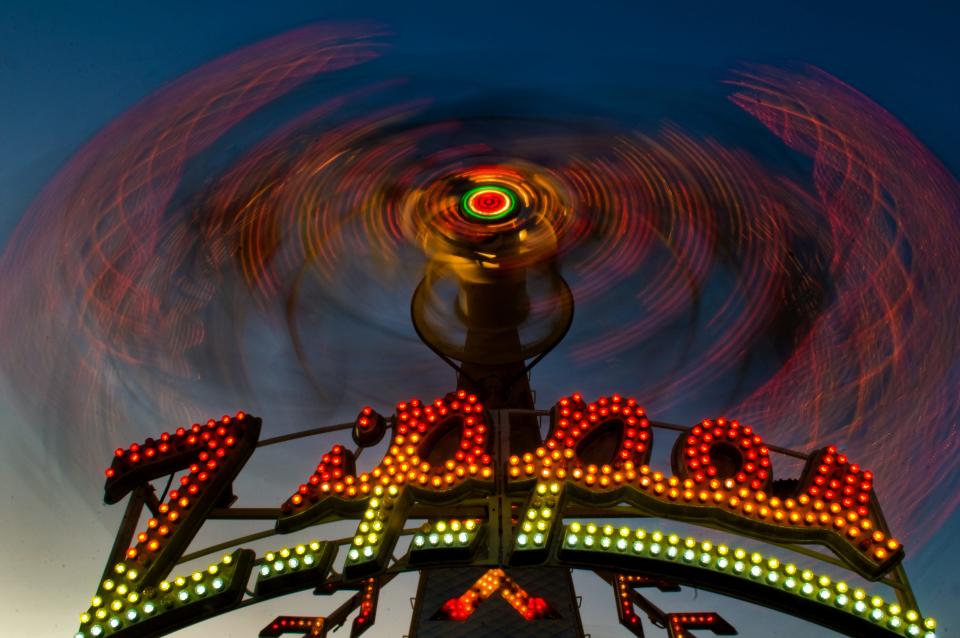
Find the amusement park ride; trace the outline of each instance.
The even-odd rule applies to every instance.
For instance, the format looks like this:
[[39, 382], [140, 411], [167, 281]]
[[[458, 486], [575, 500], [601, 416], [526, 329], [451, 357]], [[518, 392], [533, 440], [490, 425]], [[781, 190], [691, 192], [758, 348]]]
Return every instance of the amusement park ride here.
[[[391, 416], [363, 406], [354, 422], [261, 440], [261, 418], [243, 412], [180, 428], [118, 450], [106, 473], [105, 502], [127, 500], [126, 511], [89, 608], [82, 615], [76, 638], [163, 635], [223, 613], [297, 591], [357, 593], [327, 616], [266, 618], [260, 636], [326, 636], [353, 617], [350, 636], [358, 636], [375, 624], [379, 591], [401, 572], [420, 573], [409, 636], [584, 636], [570, 570], [592, 570], [611, 586], [619, 622], [636, 637], [646, 635], [642, 616], [674, 638], [699, 630], [730, 636], [737, 632], [717, 611], [663, 611], [641, 593], [647, 587], [667, 592], [694, 586], [784, 612], [851, 636], [935, 636], [935, 620], [921, 615], [902, 564], [903, 549], [886, 522], [873, 489], [873, 474], [833, 446], [802, 453], [768, 444], [756, 430], [735, 420], [715, 418], [687, 426], [659, 422], [626, 393], [593, 398], [572, 393], [548, 409], [535, 405], [530, 369], [564, 338], [573, 319], [574, 297], [559, 271], [554, 230], [529, 204], [537, 183], [520, 166], [479, 165], [437, 181], [431, 200], [447, 202], [447, 226], [425, 227], [417, 238], [430, 263], [411, 301], [412, 322], [421, 340], [457, 371], [454, 391], [433, 400], [401, 399]], [[261, 508], [234, 507], [233, 482], [257, 448], [350, 428], [354, 445], [335, 444], [282, 504]], [[209, 519], [275, 520], [275, 530], [185, 553], [201, 526]], [[344, 520], [357, 523], [354, 536], [293, 545], [260, 555], [242, 545], [272, 534], [285, 534]], [[749, 538], [799, 554], [803, 563], [661, 529], [655, 519], [680, 521]], [[845, 571], [893, 592], [888, 599], [807, 566], [807, 562]], [[650, 468], [651, 449], [661, 435], [672, 438], [671, 474]], [[387, 437], [390, 444], [372, 471], [358, 472], [355, 458]], [[801, 458], [805, 464], [798, 477], [774, 479], [774, 456]], [[206, 569], [180, 574], [176, 565], [208, 555], [218, 555]], [[184, 471], [175, 488], [158, 496], [151, 482]], [[407, 203], [414, 208], [424, 200], [412, 195]], [[422, 526], [406, 526], [411, 519], [427, 520]]]

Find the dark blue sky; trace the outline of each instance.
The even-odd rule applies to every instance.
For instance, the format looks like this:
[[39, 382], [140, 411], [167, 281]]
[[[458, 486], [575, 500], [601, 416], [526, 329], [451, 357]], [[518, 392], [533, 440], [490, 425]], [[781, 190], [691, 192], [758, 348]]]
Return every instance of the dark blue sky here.
[[[610, 110], [625, 115], [638, 99], [637, 112], [658, 114], [674, 105], [683, 110], [683, 95], [714, 92], [727, 70], [745, 62], [778, 64], [801, 62], [817, 65], [858, 88], [901, 119], [955, 174], [960, 171], [960, 131], [956, 119], [960, 89], [958, 27], [960, 10], [954, 3], [739, 3], [653, 3], [614, 1], [582, 3], [458, 2], [161, 2], [48, 2], [36, 0], [2, 8], [0, 25], [0, 240], [5, 240], [30, 201], [64, 161], [97, 130], [164, 83], [221, 54], [287, 29], [318, 20], [374, 20], [392, 32], [393, 49], [384, 64], [431, 78], [460, 78], [490, 92], [542, 91], [574, 101], [606, 101]], [[57, 472], [39, 472], [37, 480], [6, 474], [6, 460], [0, 462], [5, 503], [24, 512], [16, 521], [5, 514], [0, 539], [15, 561], [0, 579], [4, 603], [1, 616], [23, 635], [40, 611], [46, 621], [30, 635], [72, 636], [77, 616], [93, 589], [119, 513], [77, 504], [77, 498], [97, 507], [99, 484], [71, 488], [60, 483]], [[941, 618], [942, 636], [960, 631], [960, 618], [953, 601], [959, 594], [955, 537], [960, 525], [956, 516], [938, 538], [906, 561], [926, 612]], [[614, 628], [612, 603], [605, 587], [581, 580], [589, 630], [595, 636], [626, 635]], [[43, 448], [0, 391], [0, 451], [19, 446]], [[749, 621], [750, 612], [738, 605], [743, 635], [801, 636], [810, 629], [765, 613]], [[253, 636], [250, 624], [270, 614], [266, 611], [218, 621], [219, 635]], [[545, 371], [546, 396], [560, 396], [559, 370]], [[402, 632], [382, 615], [375, 636], [398, 636]], [[678, 606], [714, 604], [716, 597], [682, 598]], [[70, 525], [83, 534], [67, 533], [62, 522], [65, 511]], [[402, 592], [390, 601], [402, 612], [405, 602]], [[311, 612], [308, 597], [294, 603]], [[182, 635], [203, 635], [196, 628]]]

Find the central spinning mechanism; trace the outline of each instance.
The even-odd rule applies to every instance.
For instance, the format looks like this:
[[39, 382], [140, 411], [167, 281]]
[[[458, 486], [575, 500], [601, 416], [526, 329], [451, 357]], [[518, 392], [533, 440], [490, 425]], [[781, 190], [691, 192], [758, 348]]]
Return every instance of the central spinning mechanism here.
[[422, 340], [458, 370], [460, 386], [482, 397], [492, 408], [533, 408], [533, 401], [525, 373], [564, 337], [573, 319], [573, 296], [556, 265], [558, 245], [555, 227], [569, 211], [561, 190], [547, 173], [529, 165], [474, 166], [427, 187], [425, 197], [418, 193], [410, 197], [410, 206], [437, 206], [417, 214], [423, 225], [419, 242], [430, 260], [412, 301], [412, 321]]

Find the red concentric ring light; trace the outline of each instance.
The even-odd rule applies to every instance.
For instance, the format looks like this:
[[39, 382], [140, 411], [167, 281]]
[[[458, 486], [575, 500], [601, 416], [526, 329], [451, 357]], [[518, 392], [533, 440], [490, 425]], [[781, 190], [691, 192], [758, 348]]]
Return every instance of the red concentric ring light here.
[[471, 189], [465, 193], [461, 201], [461, 210], [470, 219], [488, 223], [503, 220], [515, 211], [517, 198], [513, 192], [505, 187], [493, 185], [483, 185]]

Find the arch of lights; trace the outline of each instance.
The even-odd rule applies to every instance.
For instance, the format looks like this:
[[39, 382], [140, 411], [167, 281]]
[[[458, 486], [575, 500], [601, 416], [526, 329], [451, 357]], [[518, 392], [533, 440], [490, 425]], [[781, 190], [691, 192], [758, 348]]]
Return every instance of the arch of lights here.
[[[641, 587], [696, 586], [777, 609], [850, 635], [935, 637], [936, 621], [921, 615], [901, 563], [905, 552], [888, 527], [873, 489], [873, 474], [832, 446], [802, 454], [767, 444], [759, 433], [733, 419], [716, 418], [685, 427], [651, 420], [635, 399], [613, 394], [588, 403], [579, 393], [560, 399], [551, 410], [487, 410], [477, 397], [462, 389], [428, 403], [413, 399], [399, 403], [390, 418], [364, 406], [354, 422], [260, 440], [261, 419], [243, 412], [174, 430], [118, 450], [106, 473], [105, 502], [130, 499], [103, 577], [80, 623], [76, 638], [162, 635], [209, 617], [309, 588], [320, 594], [348, 590], [358, 592], [333, 613], [319, 617], [282, 616], [265, 625], [260, 636], [321, 635], [344, 624], [356, 609], [350, 635], [357, 636], [374, 624], [379, 590], [398, 573], [451, 564], [490, 567], [475, 585], [436, 610], [434, 621], [462, 622], [489, 596], [499, 595], [531, 622], [552, 617], [550, 605], [512, 580], [502, 567], [555, 566], [593, 570], [612, 585], [620, 624], [642, 637], [638, 608], [676, 637], [698, 628], [726, 635], [736, 631], [718, 614], [705, 612], [664, 613], [636, 592]], [[233, 508], [232, 484], [257, 447], [350, 428], [356, 451], [339, 444], [319, 456], [318, 466], [290, 496], [276, 508]], [[801, 553], [892, 590], [889, 598], [779, 557], [637, 523], [654, 516], [722, 530]], [[206, 519], [274, 519], [275, 529], [188, 554], [184, 553]], [[521, 456], [499, 453], [505, 412], [549, 417], [549, 429], [542, 445]], [[266, 536], [295, 532], [337, 520], [353, 520], [357, 526], [353, 537], [282, 546], [261, 555], [241, 545]], [[676, 432], [669, 475], [649, 466], [657, 430]], [[806, 463], [796, 480], [774, 481], [773, 454], [801, 457]], [[389, 434], [387, 451], [371, 471], [358, 472], [354, 461], [363, 449], [376, 445]], [[440, 462], [426, 460], [438, 439], [457, 436], [456, 451]], [[178, 575], [176, 564], [211, 554], [223, 556], [204, 569]], [[598, 436], [613, 442], [608, 460], [581, 459]], [[149, 481], [184, 471], [175, 489], [158, 499]], [[602, 524], [595, 519], [642, 519], [626, 525]], [[144, 507], [150, 509], [144, 530], [136, 529]], [[428, 519], [422, 527], [405, 528], [412, 518]], [[826, 548], [832, 556], [805, 548], [809, 544]]]

